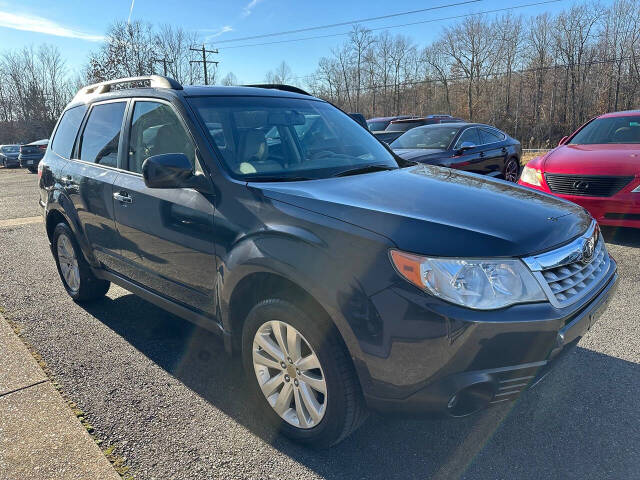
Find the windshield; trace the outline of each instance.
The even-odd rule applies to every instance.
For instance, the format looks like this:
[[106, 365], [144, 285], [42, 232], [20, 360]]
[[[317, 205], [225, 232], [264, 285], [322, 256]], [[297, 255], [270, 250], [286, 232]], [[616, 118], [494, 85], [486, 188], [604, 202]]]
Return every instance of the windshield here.
[[456, 135], [461, 128], [449, 125], [430, 125], [412, 129], [402, 135], [391, 144], [391, 148], [404, 149], [447, 149]]
[[374, 131], [381, 131], [385, 129], [388, 125], [390, 121], [370, 121], [372, 122], [367, 122], [367, 123], [369, 130]]
[[640, 143], [640, 116], [624, 116], [622, 117], [612, 117], [595, 119], [578, 132], [567, 144], [636, 144]]
[[369, 133], [347, 115], [325, 102], [314, 100], [266, 97], [193, 97], [188, 100], [196, 109], [229, 170], [237, 177], [247, 180], [312, 179], [323, 178], [373, 165], [396, 169], [398, 165], [392, 154]]
[[8, 145], [10, 146], [5, 146], [1, 147], [2, 152], [7, 153], [15, 153], [19, 152], [19, 146], [15, 145]]

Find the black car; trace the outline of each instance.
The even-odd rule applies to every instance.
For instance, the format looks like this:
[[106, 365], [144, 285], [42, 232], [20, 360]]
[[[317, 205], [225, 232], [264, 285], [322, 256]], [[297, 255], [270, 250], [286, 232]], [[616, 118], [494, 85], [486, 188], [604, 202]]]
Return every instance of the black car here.
[[412, 129], [420, 126], [447, 123], [461, 123], [465, 121], [462, 119], [448, 115], [430, 115], [426, 117], [422, 117], [405, 119], [392, 120], [383, 132], [374, 132], [374, 135], [380, 140], [388, 144], [390, 144], [406, 132]]
[[390, 145], [394, 152], [404, 159], [432, 165], [438, 165], [502, 178], [512, 182], [518, 182], [522, 152], [521, 143], [494, 127], [488, 125], [472, 123], [458, 123], [442, 125], [432, 125], [414, 128], [402, 135]]
[[0, 145], [0, 162], [5, 168], [16, 167], [20, 165], [18, 157], [20, 150], [20, 145]]
[[20, 146], [19, 162], [22, 168], [27, 168], [30, 172], [34, 173], [37, 171], [39, 163], [43, 157], [47, 148], [49, 141], [48, 139], [44, 139]]
[[392, 121], [397, 120], [412, 118], [419, 118], [415, 115], [397, 115], [399, 116], [377, 117], [371, 118], [367, 120], [367, 126], [371, 132], [377, 132], [384, 131], [387, 127]]
[[65, 290], [79, 304], [104, 297], [112, 282], [220, 336], [228, 353], [239, 352], [256, 405], [280, 432], [303, 443], [326, 446], [340, 442], [363, 422], [369, 408], [385, 411], [429, 411], [457, 417], [513, 399], [541, 376], [557, 356], [575, 344], [602, 312], [617, 283], [616, 263], [608, 254], [596, 223], [581, 206], [487, 177], [403, 161], [337, 107], [309, 95], [254, 87], [183, 87], [172, 79], [155, 76], [106, 82], [83, 89], [62, 114], [40, 169], [40, 202], [53, 255]]

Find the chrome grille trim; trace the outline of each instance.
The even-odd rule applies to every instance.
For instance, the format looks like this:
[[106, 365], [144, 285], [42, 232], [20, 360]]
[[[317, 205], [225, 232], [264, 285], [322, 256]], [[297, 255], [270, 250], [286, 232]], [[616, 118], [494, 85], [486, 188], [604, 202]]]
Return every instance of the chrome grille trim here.
[[[552, 305], [558, 308], [566, 307], [576, 302], [588, 294], [604, 277], [609, 268], [610, 260], [603, 238], [595, 221], [593, 221], [585, 233], [576, 240], [565, 246], [555, 250], [523, 259], [535, 276]], [[591, 237], [595, 237], [595, 247], [592, 259], [587, 263], [582, 263], [583, 246]]]

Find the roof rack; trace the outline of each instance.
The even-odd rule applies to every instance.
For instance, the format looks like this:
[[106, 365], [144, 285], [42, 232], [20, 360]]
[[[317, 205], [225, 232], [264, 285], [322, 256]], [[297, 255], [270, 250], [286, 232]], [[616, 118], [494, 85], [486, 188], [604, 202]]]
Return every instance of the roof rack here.
[[243, 86], [249, 87], [269, 89], [273, 89], [291, 92], [309, 96], [313, 96], [311, 94], [297, 87], [289, 85], [283, 84], [252, 84]]
[[74, 100], [78, 99], [87, 95], [105, 93], [111, 91], [114, 85], [123, 84], [133, 84], [135, 85], [127, 88], [163, 88], [177, 90], [182, 90], [183, 88], [181, 84], [172, 78], [158, 75], [150, 75], [148, 76], [143, 76], [123, 78], [101, 82], [81, 88], [75, 96]]

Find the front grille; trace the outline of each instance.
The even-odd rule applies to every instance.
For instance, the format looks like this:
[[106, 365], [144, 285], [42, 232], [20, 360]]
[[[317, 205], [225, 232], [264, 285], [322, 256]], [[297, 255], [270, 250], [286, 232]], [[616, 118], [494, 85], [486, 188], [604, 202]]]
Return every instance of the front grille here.
[[614, 195], [627, 185], [633, 178], [633, 176], [611, 176], [577, 175], [554, 174], [546, 173], [545, 178], [552, 192], [562, 194], [584, 196], [609, 197]]
[[542, 277], [544, 282], [543, 286], [552, 303], [558, 307], [563, 307], [571, 304], [578, 300], [595, 287], [609, 269], [609, 258], [601, 234], [595, 248], [592, 260], [585, 264], [578, 260], [568, 264], [543, 270], [537, 273]]

